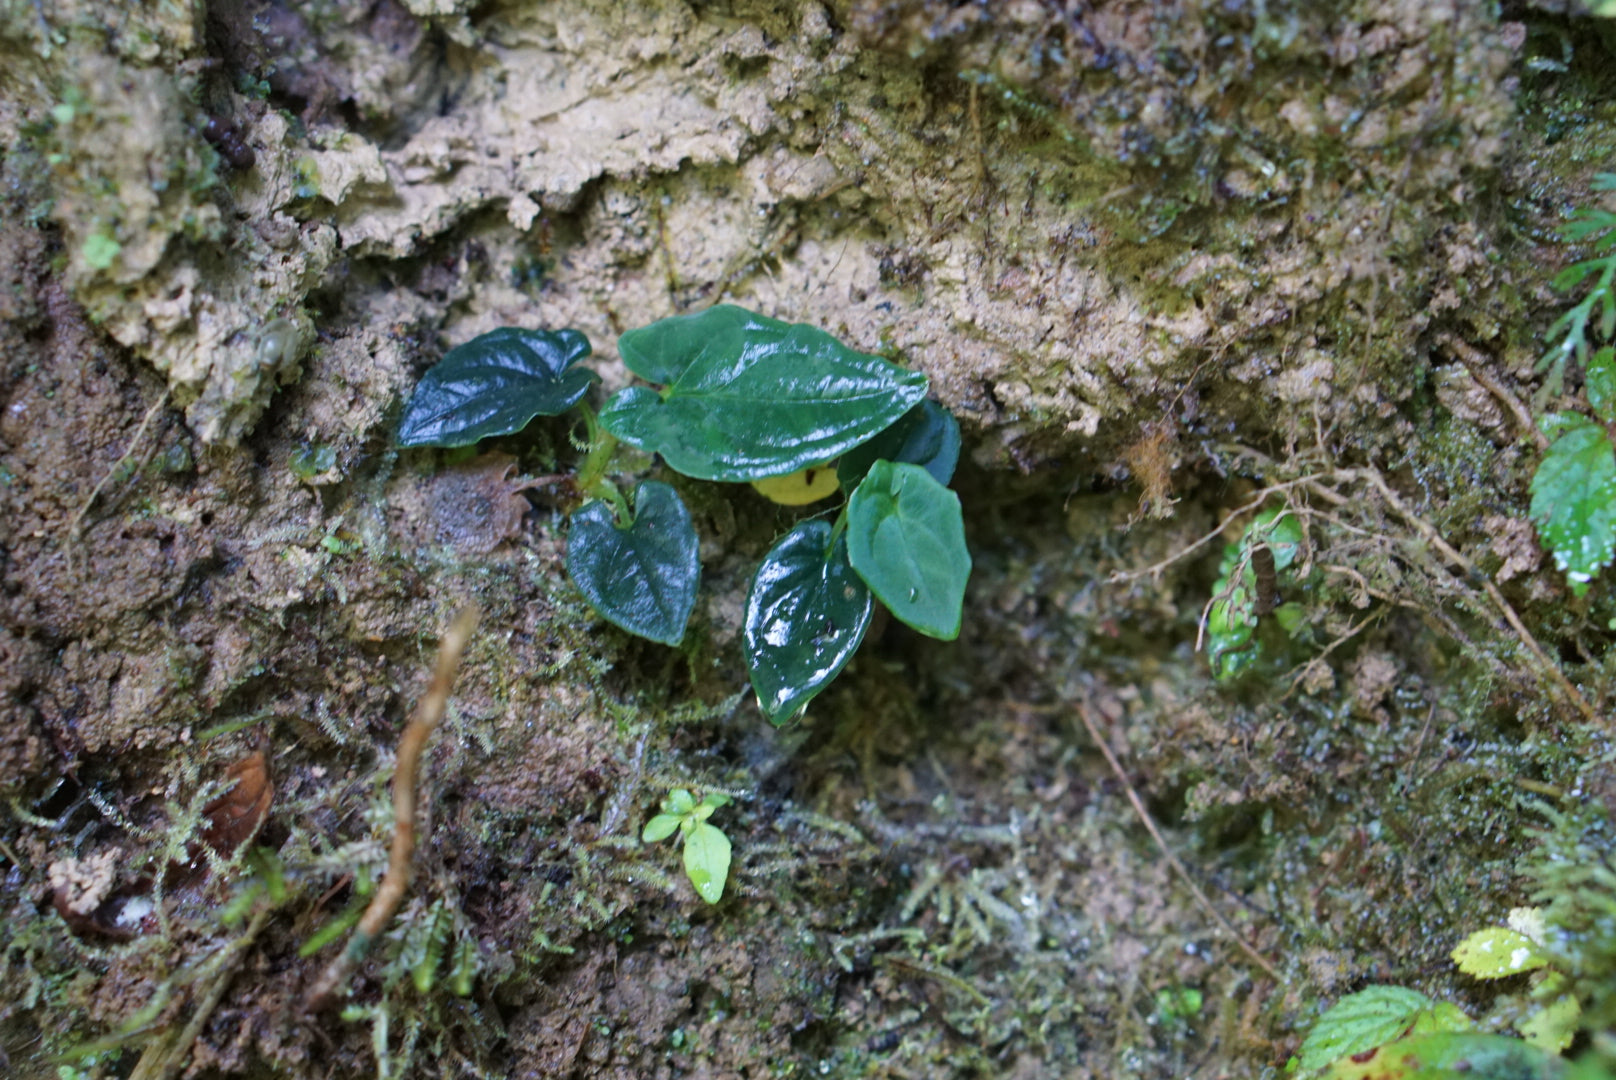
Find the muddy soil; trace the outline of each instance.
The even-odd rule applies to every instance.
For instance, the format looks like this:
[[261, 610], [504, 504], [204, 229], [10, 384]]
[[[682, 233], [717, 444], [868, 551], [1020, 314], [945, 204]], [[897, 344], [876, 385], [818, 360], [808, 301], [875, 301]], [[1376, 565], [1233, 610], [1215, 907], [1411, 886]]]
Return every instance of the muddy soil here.
[[[1500, 993], [1453, 970], [1452, 945], [1526, 900], [1519, 869], [1548, 799], [1602, 812], [1615, 603], [1571, 596], [1527, 520], [1541, 333], [1567, 301], [1548, 281], [1572, 257], [1553, 232], [1616, 152], [1610, 52], [1598, 25], [1548, 8], [1373, 0], [1327, 3], [755, 3], [183, 0], [140, 6], [61, 1], [0, 5], [0, 384], [0, 1070], [9, 1076], [1133, 1077], [1274, 1075], [1330, 1001], [1372, 982], [1409, 986], [1483, 1016]], [[798, 515], [740, 486], [685, 481], [641, 456], [623, 468], [677, 485], [702, 533], [703, 596], [678, 650], [631, 638], [594, 616], [564, 572], [569, 474], [582, 457], [567, 417], [459, 453], [398, 449], [395, 425], [414, 383], [448, 348], [501, 325], [585, 332], [606, 393], [628, 381], [614, 346], [623, 330], [723, 301], [817, 327], [924, 373], [966, 433], [959, 487], [975, 564], [960, 640], [943, 644], [887, 624], [800, 722], [772, 729], [749, 694], [738, 634], [751, 569]], [[453, 614], [474, 600], [484, 612], [422, 777], [422, 834], [404, 907], [329, 1010], [309, 1013], [304, 997], [387, 866], [395, 747]], [[1241, 679], [1216, 678], [1199, 640], [1224, 551], [1262, 506], [1288, 506], [1306, 528], [1306, 558], [1278, 587], [1302, 615]], [[670, 789], [728, 792], [717, 815], [736, 858], [722, 903], [707, 905], [683, 877], [676, 848], [638, 838]]]

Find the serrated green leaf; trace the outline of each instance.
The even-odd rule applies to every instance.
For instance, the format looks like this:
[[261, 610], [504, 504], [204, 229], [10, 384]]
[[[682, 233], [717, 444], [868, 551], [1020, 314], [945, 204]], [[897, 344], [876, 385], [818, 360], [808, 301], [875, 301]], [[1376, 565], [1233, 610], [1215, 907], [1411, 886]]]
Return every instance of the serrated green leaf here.
[[700, 576], [697, 537], [687, 509], [673, 488], [657, 481], [645, 481], [635, 491], [634, 521], [626, 527], [616, 525], [610, 505], [599, 501], [588, 504], [571, 516], [566, 564], [570, 575], [593, 608], [610, 622], [631, 633], [671, 646], [680, 643], [695, 602]]
[[653, 816], [647, 823], [642, 832], [642, 842], [653, 843], [666, 839], [679, 829], [683, 817], [664, 813]]
[[1332, 1080], [1556, 1080], [1565, 1073], [1564, 1063], [1521, 1040], [1500, 1035], [1466, 1032], [1420, 1035], [1398, 1040], [1361, 1055], [1363, 1060], [1344, 1059], [1336, 1062], [1327, 1075]]
[[797, 713], [841, 672], [858, 648], [869, 625], [874, 608], [868, 588], [849, 563], [845, 535], [831, 549], [832, 526], [819, 520], [800, 523], [771, 549], [754, 574], [743, 622], [743, 642], [751, 682], [764, 713], [778, 725]]
[[1420, 1011], [1432, 1006], [1432, 1000], [1416, 991], [1394, 986], [1372, 986], [1341, 999], [1321, 1016], [1298, 1051], [1299, 1067], [1308, 1071], [1324, 1068], [1340, 1058], [1362, 1053], [1395, 1040], [1404, 1033]]
[[924, 634], [944, 640], [957, 638], [961, 624], [964, 593], [972, 562], [966, 547], [959, 498], [919, 465], [876, 461], [848, 501], [847, 549], [852, 567], [895, 617]]
[[843, 490], [853, 491], [877, 459], [921, 465], [941, 484], [947, 485], [952, 478], [961, 450], [961, 435], [958, 422], [949, 411], [928, 398], [913, 408], [890, 427], [873, 438], [843, 454], [837, 466], [838, 479]]
[[723, 832], [714, 826], [705, 823], [696, 826], [686, 837], [684, 845], [684, 863], [687, 876], [700, 896], [709, 904], [717, 904], [722, 897], [731, 859], [731, 844]]
[[791, 473], [835, 458], [892, 425], [926, 395], [927, 377], [849, 348], [816, 327], [775, 321], [727, 304], [695, 314], [672, 317], [623, 334], [618, 348], [631, 371], [664, 387], [662, 394], [636, 386], [616, 394], [600, 415], [601, 422], [611, 434], [635, 447], [661, 454], [670, 466], [685, 475], [708, 480], [747, 481]]
[[1579, 422], [1561, 420], [1555, 428], [1559, 435], [1547, 450], [1531, 482], [1530, 512], [1545, 547], [1553, 554], [1558, 568], [1566, 574], [1571, 589], [1577, 596], [1585, 593], [1593, 576], [1616, 556], [1616, 454], [1603, 428], [1584, 419]]
[[1534, 970], [1547, 965], [1549, 960], [1531, 940], [1516, 931], [1502, 927], [1490, 927], [1470, 934], [1454, 948], [1450, 956], [1462, 972], [1473, 977], [1484, 979], [1502, 978]]
[[1591, 406], [1600, 419], [1608, 423], [1616, 422], [1616, 347], [1606, 346], [1595, 352], [1589, 361], [1586, 373], [1586, 392]]
[[483, 438], [519, 432], [537, 415], [558, 415], [582, 400], [596, 376], [590, 369], [571, 366], [591, 353], [590, 344], [583, 334], [575, 330], [546, 331], [509, 327], [489, 332], [450, 350], [422, 379], [405, 410], [397, 437], [401, 446], [467, 447]]

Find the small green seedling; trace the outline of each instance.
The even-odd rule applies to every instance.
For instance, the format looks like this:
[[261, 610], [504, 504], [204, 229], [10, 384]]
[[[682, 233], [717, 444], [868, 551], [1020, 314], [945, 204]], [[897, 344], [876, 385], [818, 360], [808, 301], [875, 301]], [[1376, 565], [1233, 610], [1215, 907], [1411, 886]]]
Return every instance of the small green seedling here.
[[1238, 542], [1226, 546], [1206, 619], [1207, 648], [1213, 673], [1218, 679], [1230, 679], [1251, 668], [1263, 656], [1260, 632], [1263, 617], [1272, 613], [1273, 621], [1288, 638], [1296, 634], [1306, 612], [1297, 601], [1282, 602], [1280, 574], [1294, 564], [1303, 550], [1304, 536], [1300, 521], [1286, 509], [1268, 509], [1256, 515]]
[[1544, 946], [1548, 933], [1541, 908], [1517, 908], [1510, 911], [1506, 926], [1494, 926], [1470, 934], [1452, 951], [1452, 958], [1462, 972], [1476, 978], [1490, 980], [1530, 973], [1532, 1007], [1513, 1024], [1526, 1042], [1550, 1053], [1560, 1053], [1569, 1046], [1577, 1030], [1582, 1012], [1580, 1003], [1569, 991], [1569, 980], [1563, 972], [1553, 970], [1553, 959]]
[[730, 802], [728, 797], [718, 793], [707, 793], [698, 804], [691, 792], [685, 789], [675, 789], [663, 800], [661, 812], [648, 821], [642, 833], [642, 840], [647, 843], [659, 842], [678, 832], [682, 836], [685, 868], [687, 876], [699, 895], [709, 904], [717, 904], [722, 897], [731, 861], [731, 845], [724, 833], [708, 821], [714, 811]]
[[1199, 1015], [1204, 1003], [1203, 992], [1193, 987], [1164, 987], [1155, 993], [1154, 1021], [1168, 1028], [1184, 1028]]
[[743, 638], [750, 678], [764, 712], [778, 725], [796, 715], [842, 671], [864, 638], [876, 598], [907, 626], [945, 641], [959, 636], [970, 562], [959, 499], [948, 487], [960, 454], [960, 427], [946, 409], [925, 399], [927, 378], [872, 355], [856, 352], [815, 327], [784, 323], [727, 304], [627, 331], [617, 345], [628, 369], [654, 386], [632, 386], [615, 393], [597, 417], [582, 401], [595, 375], [577, 364], [591, 349], [578, 331], [495, 330], [451, 351], [424, 378], [405, 411], [398, 440], [405, 446], [459, 447], [519, 430], [533, 418], [581, 406], [588, 431], [588, 453], [573, 484], [587, 501], [571, 518], [567, 562], [570, 576], [599, 615], [628, 632], [671, 646], [682, 641], [699, 586], [698, 540], [689, 514], [674, 488], [653, 479], [638, 484], [630, 500], [607, 475], [618, 441], [656, 455], [675, 471], [696, 479], [747, 483], [784, 505], [806, 505], [841, 490], [851, 494], [832, 523], [814, 518], [796, 526], [772, 548], [754, 576], [745, 612]]

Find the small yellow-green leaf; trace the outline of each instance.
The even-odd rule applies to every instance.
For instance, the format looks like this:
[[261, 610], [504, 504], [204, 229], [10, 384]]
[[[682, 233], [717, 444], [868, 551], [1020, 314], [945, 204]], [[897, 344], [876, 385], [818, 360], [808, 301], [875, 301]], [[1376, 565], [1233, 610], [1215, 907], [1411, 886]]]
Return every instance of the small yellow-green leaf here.
[[1569, 1046], [1577, 1031], [1581, 1015], [1581, 1007], [1574, 995], [1565, 994], [1547, 1003], [1516, 1023], [1516, 1028], [1528, 1043], [1550, 1053], [1559, 1054]]
[[1532, 941], [1516, 931], [1501, 927], [1492, 927], [1472, 933], [1452, 951], [1452, 958], [1462, 972], [1477, 978], [1490, 979], [1502, 978], [1534, 970], [1547, 965], [1548, 959]]
[[642, 831], [642, 840], [647, 843], [654, 843], [665, 839], [673, 834], [679, 827], [683, 819], [679, 816], [664, 813], [656, 815], [649, 820]]
[[1475, 1022], [1457, 1006], [1448, 1002], [1436, 1002], [1431, 1007], [1416, 1014], [1408, 1030], [1408, 1035], [1448, 1032], [1460, 1032], [1474, 1030]]
[[782, 476], [769, 477], [751, 481], [751, 486], [761, 495], [780, 505], [793, 506], [808, 505], [833, 495], [840, 488], [837, 471], [825, 465], [817, 465]]
[[687, 834], [684, 847], [684, 862], [688, 878], [700, 896], [709, 904], [717, 904], [722, 896], [731, 859], [731, 843], [718, 827], [703, 823], [698, 825]]

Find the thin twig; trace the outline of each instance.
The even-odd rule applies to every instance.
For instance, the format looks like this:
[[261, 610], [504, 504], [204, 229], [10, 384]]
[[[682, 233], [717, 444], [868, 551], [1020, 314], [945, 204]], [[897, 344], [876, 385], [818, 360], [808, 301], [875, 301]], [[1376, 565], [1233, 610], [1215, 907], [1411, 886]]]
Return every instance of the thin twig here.
[[1540, 666], [1590, 724], [1601, 724], [1601, 719], [1595, 709], [1548, 656], [1489, 577], [1480, 573], [1466, 557], [1451, 546], [1432, 525], [1412, 512], [1395, 493], [1376, 469], [1353, 470], [1353, 475], [1368, 481], [1400, 516], [1417, 530], [1441, 554], [1481, 586]]
[[254, 942], [275, 909], [272, 905], [259, 909], [242, 935], [226, 946], [225, 951], [213, 960], [214, 969], [210, 975], [208, 985], [187, 1025], [173, 1038], [160, 1038], [148, 1045], [130, 1076], [130, 1080], [170, 1080], [179, 1073], [197, 1039], [214, 1012], [238, 969], [241, 958], [249, 946]]
[[1487, 357], [1477, 349], [1451, 333], [1442, 333], [1437, 339], [1450, 355], [1460, 360], [1477, 383], [1499, 400], [1512, 414], [1523, 435], [1534, 440], [1540, 451], [1548, 449], [1549, 439], [1533, 424], [1529, 411], [1517, 398], [1492, 375]]
[[417, 788], [421, 759], [427, 740], [442, 719], [464, 649], [479, 619], [480, 611], [474, 603], [462, 610], [442, 639], [432, 679], [399, 741], [394, 779], [394, 831], [388, 869], [343, 951], [330, 963], [306, 996], [305, 1011], [316, 1012], [330, 1004], [358, 963], [395, 914], [407, 890], [411, 874], [416, 830]]
[[1182, 560], [1208, 543], [1222, 535], [1227, 528], [1229, 521], [1246, 512], [1260, 507], [1270, 495], [1293, 488], [1329, 479], [1329, 474], [1320, 476], [1302, 477], [1266, 487], [1258, 491], [1245, 503], [1239, 506], [1216, 528], [1162, 561], [1138, 570], [1115, 572], [1108, 579], [1109, 584], [1121, 583], [1147, 577], [1155, 577], [1170, 566]]
[[1210, 901], [1167, 844], [1110, 747], [1099, 731], [1090, 714], [1085, 702], [1077, 702], [1076, 707], [1077, 713], [1093, 741], [1102, 752], [1116, 777], [1122, 785], [1131, 804], [1164, 857], [1187, 886], [1199, 904], [1239, 946], [1252, 961], [1277, 982], [1283, 981], [1274, 967], [1244, 939]]
[[1335, 639], [1319, 653], [1293, 669], [1284, 676], [1289, 682], [1287, 689], [1277, 700], [1281, 703], [1287, 700], [1301, 684], [1309, 671], [1319, 664], [1336, 649], [1358, 635], [1374, 621], [1384, 616], [1387, 610], [1381, 608], [1368, 614], [1349, 629], [1346, 633]]
[[69, 554], [79, 535], [82, 524], [101, 492], [118, 471], [123, 462], [131, 458], [152, 422], [169, 400], [171, 392], [166, 388], [156, 401], [148, 410], [133, 434], [125, 450], [94, 486], [68, 526], [65, 540]]

